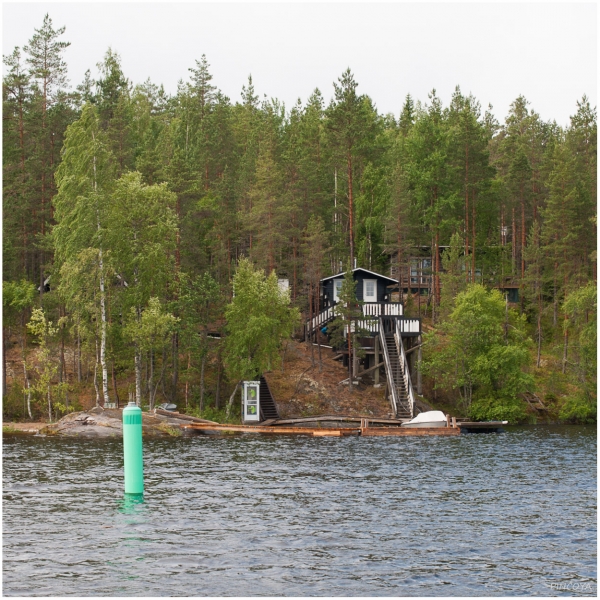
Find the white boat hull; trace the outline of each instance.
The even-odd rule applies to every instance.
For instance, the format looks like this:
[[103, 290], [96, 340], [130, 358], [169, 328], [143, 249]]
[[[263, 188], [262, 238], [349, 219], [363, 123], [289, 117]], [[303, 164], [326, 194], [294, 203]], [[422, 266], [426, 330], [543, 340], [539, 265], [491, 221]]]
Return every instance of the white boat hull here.
[[410, 421], [403, 423], [402, 427], [424, 428], [437, 427], [445, 427], [448, 425], [446, 417], [442, 411], [426, 411], [418, 415]]
[[401, 425], [404, 427], [420, 428], [433, 427], [447, 427], [447, 421], [446, 420], [442, 421], [421, 422], [415, 423], [408, 422]]

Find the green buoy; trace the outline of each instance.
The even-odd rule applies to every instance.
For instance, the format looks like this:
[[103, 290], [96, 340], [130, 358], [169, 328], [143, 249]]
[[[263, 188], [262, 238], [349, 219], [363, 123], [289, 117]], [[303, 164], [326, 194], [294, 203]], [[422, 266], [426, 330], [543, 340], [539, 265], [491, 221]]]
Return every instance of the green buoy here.
[[125, 494], [136, 495], [142, 495], [144, 486], [143, 477], [142, 425], [142, 412], [135, 402], [130, 402], [123, 411], [123, 433], [124, 467]]

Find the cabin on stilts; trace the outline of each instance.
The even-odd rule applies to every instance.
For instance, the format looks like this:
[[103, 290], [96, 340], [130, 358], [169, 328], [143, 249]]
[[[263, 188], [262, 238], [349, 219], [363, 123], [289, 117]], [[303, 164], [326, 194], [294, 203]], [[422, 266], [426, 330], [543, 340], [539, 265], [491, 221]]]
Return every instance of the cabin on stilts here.
[[[356, 295], [363, 316], [355, 319], [356, 327], [368, 334], [357, 340], [364, 358], [359, 361], [354, 354], [349, 356], [348, 350], [339, 349], [345, 364], [349, 366], [352, 381], [372, 372], [375, 385], [379, 385], [380, 368], [384, 368], [386, 380], [386, 394], [391, 404], [393, 417], [400, 419], [412, 419], [419, 411], [417, 405], [420, 392], [420, 376], [416, 367], [421, 357], [421, 319], [403, 316], [403, 303], [391, 301], [392, 293], [398, 290], [398, 280], [361, 268], [356, 268], [351, 272], [356, 283]], [[305, 322], [305, 340], [315, 343], [319, 335], [327, 335], [327, 325], [337, 317], [337, 306], [344, 276], [342, 272], [320, 280], [319, 306], [314, 308], [314, 316]], [[417, 378], [417, 389], [415, 394], [412, 381]]]

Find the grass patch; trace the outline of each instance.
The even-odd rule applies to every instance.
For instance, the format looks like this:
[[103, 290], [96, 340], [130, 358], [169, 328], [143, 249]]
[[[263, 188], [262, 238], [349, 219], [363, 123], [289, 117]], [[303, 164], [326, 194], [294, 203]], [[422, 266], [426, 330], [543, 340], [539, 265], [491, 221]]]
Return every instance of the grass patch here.
[[171, 436], [176, 437], [181, 436], [182, 432], [180, 428], [163, 422], [156, 426], [157, 429], [166, 433]]

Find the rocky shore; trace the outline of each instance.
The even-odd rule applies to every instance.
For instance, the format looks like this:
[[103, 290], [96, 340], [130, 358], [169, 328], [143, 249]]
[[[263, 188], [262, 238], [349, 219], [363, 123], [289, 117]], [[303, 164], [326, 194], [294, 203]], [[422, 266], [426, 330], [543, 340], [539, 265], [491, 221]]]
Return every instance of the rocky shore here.
[[[121, 409], [104, 409], [99, 406], [88, 411], [72, 413], [64, 417], [60, 421], [51, 424], [37, 423], [3, 423], [3, 432], [15, 433], [95, 438], [102, 437], [122, 437], [123, 430]], [[201, 422], [210, 422], [201, 419], [197, 419], [176, 413], [157, 411], [142, 413], [142, 436], [163, 437], [181, 436], [184, 432], [182, 426], [188, 424], [192, 421]]]

